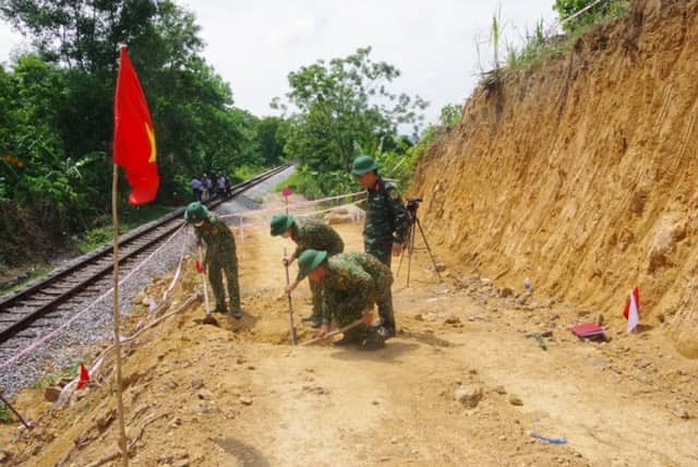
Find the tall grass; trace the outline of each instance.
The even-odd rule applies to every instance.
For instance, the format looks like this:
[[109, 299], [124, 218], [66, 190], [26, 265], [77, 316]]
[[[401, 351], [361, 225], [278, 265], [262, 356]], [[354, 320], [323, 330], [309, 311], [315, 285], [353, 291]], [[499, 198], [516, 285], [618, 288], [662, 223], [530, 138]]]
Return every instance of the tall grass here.
[[[630, 4], [629, 0], [605, 0], [576, 17], [570, 13], [560, 14], [563, 18], [562, 28], [566, 34], [560, 34], [560, 25], [545, 25], [542, 19], [537, 21], [532, 32], [527, 30], [521, 41], [523, 45], [519, 46], [506, 39], [504, 24], [499, 7], [492, 17], [488, 40], [483, 42], [476, 38], [476, 49], [481, 78], [481, 84], [487, 88], [491, 88], [494, 82], [500, 83], [505, 74], [530, 69], [558, 55], [567, 54], [580, 36], [586, 33], [599, 24], [605, 23], [626, 15]], [[484, 70], [482, 66], [482, 52], [481, 48], [483, 44], [487, 44], [491, 50], [492, 60], [488, 69]], [[505, 60], [502, 64], [502, 45], [505, 49]], [[571, 19], [567, 22], [563, 21], [567, 17]]]
[[[475, 44], [478, 61], [478, 67], [481, 75], [492, 73], [496, 73], [500, 68], [502, 64], [500, 61], [500, 51], [504, 30], [504, 25], [501, 19], [501, 8], [499, 8], [492, 16], [488, 38], [484, 41], [479, 35], [475, 37]], [[486, 69], [482, 65], [483, 54], [481, 48], [485, 45], [492, 54], [492, 60], [486, 64]]]

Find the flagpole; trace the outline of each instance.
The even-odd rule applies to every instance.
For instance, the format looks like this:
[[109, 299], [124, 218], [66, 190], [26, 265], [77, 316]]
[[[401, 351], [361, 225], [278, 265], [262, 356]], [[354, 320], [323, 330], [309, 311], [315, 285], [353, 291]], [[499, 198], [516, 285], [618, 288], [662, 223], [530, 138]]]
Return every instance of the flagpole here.
[[128, 462], [127, 439], [126, 435], [124, 417], [124, 410], [122, 396], [121, 355], [120, 342], [120, 332], [119, 293], [119, 254], [118, 245], [119, 233], [118, 210], [118, 166], [114, 162], [113, 167], [112, 196], [113, 232], [113, 238], [114, 264], [113, 269], [114, 273], [113, 277], [114, 281], [113, 306], [114, 336], [114, 345], [116, 356], [115, 380], [119, 425], [120, 434], [119, 441], [122, 457], [122, 462], [123, 466], [128, 467]]

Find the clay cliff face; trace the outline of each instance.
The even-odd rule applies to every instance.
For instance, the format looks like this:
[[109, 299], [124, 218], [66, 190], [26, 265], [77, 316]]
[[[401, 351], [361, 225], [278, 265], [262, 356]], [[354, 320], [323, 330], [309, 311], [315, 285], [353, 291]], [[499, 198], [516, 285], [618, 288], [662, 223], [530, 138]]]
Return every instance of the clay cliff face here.
[[504, 78], [499, 86], [481, 87], [467, 100], [461, 125], [433, 147], [418, 167], [410, 194], [425, 198], [418, 214], [430, 244], [448, 263], [461, 265], [463, 272], [475, 272], [494, 279], [500, 285], [522, 290], [525, 277], [530, 278], [536, 294], [571, 301], [605, 315], [609, 325], [621, 329], [624, 325], [621, 314], [629, 291], [637, 285], [641, 293], [641, 323], [666, 330], [683, 354], [698, 358], [698, 312], [696, 303], [698, 259], [698, 59], [698, 1], [658, 1], [635, 1], [628, 17], [600, 27], [577, 42], [572, 53], [527, 72]]

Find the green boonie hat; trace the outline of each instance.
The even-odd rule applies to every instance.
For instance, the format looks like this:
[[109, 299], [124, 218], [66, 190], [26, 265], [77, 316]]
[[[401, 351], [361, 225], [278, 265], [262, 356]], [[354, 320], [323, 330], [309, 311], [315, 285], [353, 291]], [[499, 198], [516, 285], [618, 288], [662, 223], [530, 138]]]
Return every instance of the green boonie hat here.
[[272, 217], [270, 224], [271, 231], [270, 232], [272, 236], [277, 236], [282, 234], [288, 230], [292, 226], [294, 222], [294, 218], [290, 215], [286, 214], [277, 214]]
[[321, 265], [326, 259], [328, 255], [327, 251], [320, 251], [312, 249], [307, 249], [298, 257], [299, 275], [301, 279], [306, 277], [311, 272]]
[[209, 211], [207, 209], [202, 203], [198, 202], [191, 202], [187, 207], [184, 214], [184, 218], [186, 223], [193, 224], [198, 223], [203, 221], [207, 219], [209, 215]]
[[352, 175], [359, 176], [367, 173], [373, 171], [378, 170], [381, 166], [381, 164], [377, 162], [371, 157], [367, 155], [360, 155], [354, 159], [352, 166]]

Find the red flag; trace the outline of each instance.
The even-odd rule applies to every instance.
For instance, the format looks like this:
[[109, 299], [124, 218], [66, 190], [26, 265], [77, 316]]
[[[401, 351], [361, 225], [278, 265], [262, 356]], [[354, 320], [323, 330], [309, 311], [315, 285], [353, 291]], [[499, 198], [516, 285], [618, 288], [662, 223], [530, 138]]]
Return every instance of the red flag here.
[[159, 179], [156, 162], [156, 147], [154, 129], [146, 100], [134, 69], [128, 55], [126, 48], [121, 48], [120, 63], [116, 87], [114, 110], [114, 162], [125, 169], [128, 182], [132, 189], [129, 199], [129, 205], [140, 205], [149, 203], [155, 198], [159, 185]]
[[77, 388], [79, 390], [83, 389], [91, 379], [88, 370], [82, 362], [80, 365], [80, 376]]
[[623, 315], [628, 322], [627, 328], [628, 332], [632, 332], [639, 323], [639, 313], [640, 305], [639, 292], [639, 288], [635, 287], [629, 295], [626, 304]]
[[202, 273], [203, 271], [203, 267], [200, 261], [198, 259], [195, 264], [197, 273]]

